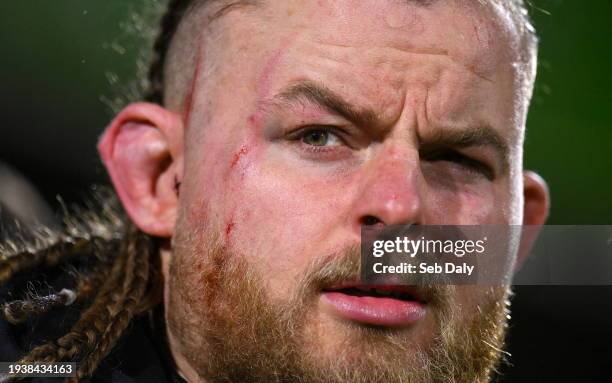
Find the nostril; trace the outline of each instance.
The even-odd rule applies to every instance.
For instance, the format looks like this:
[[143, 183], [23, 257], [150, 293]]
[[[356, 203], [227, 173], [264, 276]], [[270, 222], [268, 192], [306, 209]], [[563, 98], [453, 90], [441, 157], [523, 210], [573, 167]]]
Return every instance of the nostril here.
[[364, 217], [361, 220], [362, 225], [366, 226], [370, 226], [381, 225], [384, 223], [381, 220], [374, 216], [369, 215]]

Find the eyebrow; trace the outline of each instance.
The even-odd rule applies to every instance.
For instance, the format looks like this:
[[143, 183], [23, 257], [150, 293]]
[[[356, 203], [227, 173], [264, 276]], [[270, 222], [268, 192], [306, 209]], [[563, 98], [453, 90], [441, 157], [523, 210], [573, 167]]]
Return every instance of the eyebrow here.
[[[324, 85], [307, 80], [295, 83], [280, 91], [272, 100], [273, 105], [291, 104], [305, 101], [313, 103], [341, 116], [357, 126], [370, 128], [376, 126], [378, 121], [377, 114], [374, 110], [366, 108], [358, 108], [346, 101], [340, 96]], [[487, 125], [480, 125], [467, 127], [455, 128], [434, 127], [432, 132], [423, 137], [419, 136], [420, 150], [426, 150], [442, 148], [462, 148], [483, 146], [493, 148], [496, 153], [499, 162], [503, 170], [508, 169], [510, 148], [507, 142], [495, 129]]]
[[331, 112], [341, 116], [356, 125], [363, 127], [374, 126], [377, 122], [377, 114], [374, 110], [365, 108], [357, 108], [345, 100], [340, 96], [325, 86], [311, 81], [301, 81], [290, 86], [282, 91], [274, 97], [273, 104], [284, 103], [293, 103], [307, 101], [318, 105], [326, 109]]

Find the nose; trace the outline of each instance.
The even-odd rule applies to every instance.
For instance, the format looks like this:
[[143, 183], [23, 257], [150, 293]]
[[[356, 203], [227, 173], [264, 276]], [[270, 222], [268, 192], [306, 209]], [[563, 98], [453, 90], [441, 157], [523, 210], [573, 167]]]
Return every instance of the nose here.
[[352, 219], [354, 228], [359, 231], [362, 226], [369, 226], [376, 225], [380, 226], [414, 224], [422, 223], [423, 206], [422, 195], [420, 191], [420, 171], [418, 153], [401, 155], [397, 154], [384, 156], [379, 162], [370, 165], [362, 187], [355, 200]]

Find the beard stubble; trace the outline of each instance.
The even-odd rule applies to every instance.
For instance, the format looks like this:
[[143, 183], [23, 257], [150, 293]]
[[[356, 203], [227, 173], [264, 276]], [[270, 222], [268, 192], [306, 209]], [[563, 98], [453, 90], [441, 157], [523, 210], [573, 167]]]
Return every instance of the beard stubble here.
[[352, 382], [359, 383], [392, 382], [487, 382], [500, 359], [506, 325], [508, 288], [504, 286], [489, 287], [475, 286], [487, 290], [483, 301], [477, 305], [477, 312], [467, 321], [460, 315], [456, 300], [456, 287], [430, 284], [419, 287], [427, 299], [427, 307], [435, 317], [435, 333], [429, 347], [421, 349], [412, 344], [406, 332], [401, 330], [355, 324], [342, 324], [343, 341], [336, 346], [332, 357], [321, 349], [320, 337], [324, 335], [312, 323], [318, 297], [323, 287], [358, 279], [360, 264], [359, 249], [354, 248], [314, 260], [297, 283], [291, 297], [283, 301], [273, 301], [267, 296], [265, 278], [245, 256], [229, 250], [215, 238], [199, 239], [178, 237], [175, 242], [170, 265], [168, 300], [166, 304], [167, 330], [176, 341], [176, 350], [188, 361], [203, 382], [281, 382], [314, 383]]

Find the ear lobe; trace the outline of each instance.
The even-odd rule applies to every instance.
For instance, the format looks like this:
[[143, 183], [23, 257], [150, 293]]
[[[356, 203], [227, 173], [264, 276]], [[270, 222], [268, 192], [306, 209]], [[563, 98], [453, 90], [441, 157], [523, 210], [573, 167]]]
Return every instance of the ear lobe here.
[[545, 181], [536, 173], [529, 171], [525, 171], [523, 176], [524, 178], [524, 202], [523, 225], [520, 244], [518, 254], [517, 267], [523, 263], [535, 242], [540, 232], [542, 226], [548, 217], [550, 202], [548, 187]]
[[176, 219], [178, 199], [175, 183], [182, 179], [183, 165], [183, 126], [181, 118], [176, 114], [157, 105], [148, 103], [137, 103], [130, 105], [120, 112], [103, 133], [98, 145], [100, 155], [121, 201], [129, 216], [142, 231], [155, 236], [171, 237]]

